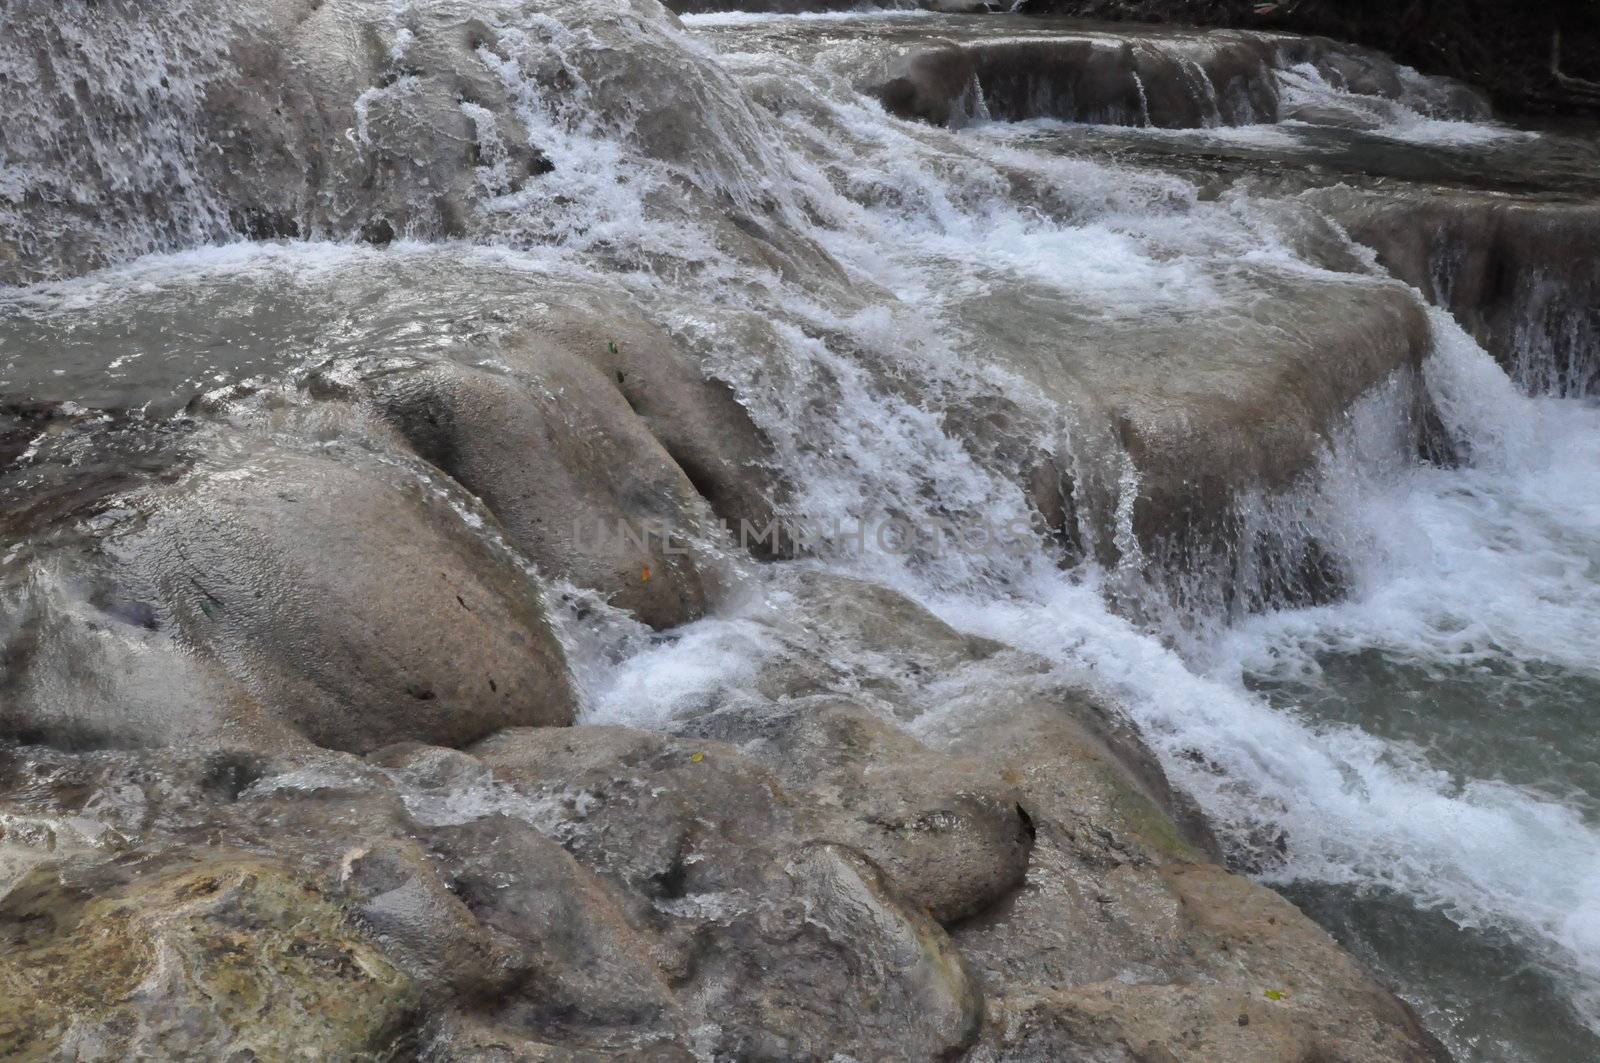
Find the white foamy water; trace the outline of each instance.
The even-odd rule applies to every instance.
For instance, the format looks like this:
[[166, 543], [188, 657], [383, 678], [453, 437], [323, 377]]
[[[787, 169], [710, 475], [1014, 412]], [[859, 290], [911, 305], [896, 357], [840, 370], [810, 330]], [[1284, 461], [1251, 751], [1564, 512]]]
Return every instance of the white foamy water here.
[[1293, 116], [1308, 107], [1318, 113], [1305, 121], [1343, 124], [1385, 138], [1407, 143], [1470, 146], [1532, 138], [1537, 135], [1477, 116], [1464, 114], [1437, 84], [1407, 67], [1400, 70], [1402, 92], [1394, 98], [1355, 92], [1338, 83], [1311, 63], [1301, 63], [1277, 72], [1282, 112]]

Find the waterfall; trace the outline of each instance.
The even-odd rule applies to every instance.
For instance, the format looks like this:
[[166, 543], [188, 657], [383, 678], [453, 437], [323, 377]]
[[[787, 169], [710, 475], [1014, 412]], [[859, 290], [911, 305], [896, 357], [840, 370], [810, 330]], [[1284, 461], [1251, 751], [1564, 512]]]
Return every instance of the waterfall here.
[[0, 264], [53, 256], [64, 245], [90, 267], [154, 251], [193, 246], [223, 237], [229, 230], [228, 210], [213, 188], [211, 166], [216, 148], [203, 133], [199, 116], [208, 92], [222, 74], [225, 39], [199, 8], [184, 4], [101, 3], [67, 0], [63, 3], [11, 3], [0, 14], [0, 104], [7, 116], [0, 151]]
[[[1379, 247], [1383, 217], [1289, 186], [1229, 187], [1084, 151], [1082, 121], [1140, 124], [1123, 146], [1300, 151], [1317, 163], [1324, 146], [1294, 137], [1319, 121], [1372, 144], [1482, 147], [1521, 136], [1484, 120], [1453, 86], [1347, 55], [1301, 55], [1268, 37], [1136, 46], [1174, 85], [1130, 64], [1109, 101], [1069, 86], [995, 73], [1017, 39], [971, 40], [948, 128], [896, 118], [870, 89], [900, 68], [895, 35], [936, 16], [906, 12], [849, 35], [855, 16], [674, 18], [648, 3], [544, 5], [501, 0], [433, 37], [405, 4], [368, 34], [366, 66], [327, 104], [337, 143], [286, 119], [263, 154], [315, 149], [355, 175], [273, 198], [232, 175], [212, 114], [263, 75], [239, 66], [221, 25], [184, 4], [69, 3], [5, 7], [36, 32], [0, 32], [0, 275], [37, 284], [0, 289], [0, 391], [166, 419], [240, 383], [264, 409], [295, 408], [311, 376], [344, 358], [397, 359], [471, 347], [499, 334], [493, 300], [458, 292], [460, 317], [412, 328], [406, 291], [363, 288], [365, 271], [398, 263], [421, 277], [446, 257], [504, 300], [554, 300], [578, 282], [610, 285], [729, 391], [769, 443], [795, 518], [834, 530], [794, 560], [741, 572], [745, 589], [718, 612], [665, 635], [547, 572], [589, 721], [659, 728], [709, 707], [760, 702], [751, 677], [785, 647], [754, 618], [782, 605], [781, 575], [799, 567], [861, 578], [906, 594], [953, 626], [1038, 655], [1061, 682], [1092, 689], [1124, 710], [1176, 782], [1199, 799], [1238, 865], [1273, 883], [1388, 891], [1464, 926], [1506, 934], [1561, 985], [1585, 1025], [1600, 1032], [1600, 794], [1564, 795], [1535, 771], [1493, 774], [1474, 750], [1318, 709], [1348, 666], [1384, 698], [1390, 670], [1412, 670], [1418, 687], [1480, 675], [1490, 692], [1548, 671], [1579, 687], [1594, 680], [1600, 637], [1600, 411], [1591, 404], [1600, 342], [1587, 288], [1553, 273], [1523, 272], [1506, 306], [1473, 322], [1458, 302], [1489, 284], [1440, 248]], [[1337, 70], [1397, 79], [1394, 94], [1361, 91]], [[887, 522], [912, 529], [904, 549], [881, 549]], [[951, 723], [934, 711], [914, 726], [930, 736]], [[439, 158], [409, 169], [406, 154], [437, 145]]]

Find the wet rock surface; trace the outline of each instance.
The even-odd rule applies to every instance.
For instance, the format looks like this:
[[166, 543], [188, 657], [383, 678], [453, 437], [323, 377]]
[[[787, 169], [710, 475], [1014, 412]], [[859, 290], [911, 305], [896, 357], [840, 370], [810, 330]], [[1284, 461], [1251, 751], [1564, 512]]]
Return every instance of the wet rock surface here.
[[313, 1054], [323, 1058], [368, 1058], [390, 1054], [405, 1030], [417, 989], [360, 930], [346, 911], [308, 880], [275, 863], [214, 852], [169, 869], [154, 869], [143, 880], [117, 885], [115, 872], [92, 884], [65, 878], [47, 864], [0, 880], [0, 916], [6, 946], [0, 976], [8, 1000], [0, 1025], [0, 1050], [12, 1059], [52, 1058], [62, 1055], [171, 1058], [239, 1054], [271, 1059]]
[[1415, 288], [1430, 303], [1448, 310], [1527, 392], [1582, 396], [1592, 393], [1595, 379], [1593, 293], [1597, 284], [1591, 251], [1595, 234], [1596, 163], [1600, 156], [1592, 131], [1524, 135], [1507, 131], [1481, 144], [1409, 143], [1392, 136], [1316, 125], [1296, 129], [1279, 142], [1256, 143], [1219, 138], [1159, 139], [1097, 127], [1051, 133], [1040, 139], [1063, 153], [1109, 153], [1194, 180], [1219, 201], [1243, 194], [1279, 197], [1335, 220], [1362, 250], [1371, 249], [1381, 270]]
[[450, 506], [426, 497], [418, 484], [356, 453], [337, 460], [268, 447], [246, 459], [192, 472], [178, 483], [129, 496], [92, 517], [94, 538], [55, 552], [17, 574], [8, 634], [5, 721], [9, 732], [51, 742], [93, 745], [163, 744], [245, 737], [271, 742], [293, 736], [330, 748], [364, 751], [387, 735], [463, 744], [507, 725], [570, 723], [574, 709], [565, 661], [534, 585], [512, 562], [465, 533]]
[[1433, 304], [1446, 308], [1531, 392], [1578, 396], [1594, 394], [1600, 375], [1594, 357], [1600, 330], [1600, 269], [1592, 250], [1600, 233], [1600, 206], [1553, 195], [1513, 199], [1491, 193], [1448, 189], [1424, 189], [1405, 195], [1330, 190], [1317, 199], [1345, 223], [1354, 238], [1375, 249], [1384, 267], [1426, 293]]
[[[30, 161], [8, 173], [0, 248], [0, 284], [78, 274], [137, 254], [235, 237], [351, 239], [384, 246], [399, 238], [435, 239], [481, 235], [526, 201], [561, 197], [539, 187], [560, 147], [562, 111], [583, 108], [627, 120], [667, 184], [682, 174], [732, 174], [750, 167], [757, 135], [707, 118], [708, 95], [727, 88], [717, 72], [669, 36], [669, 16], [658, 6], [559, 4], [514, 0], [470, 4], [443, 0], [401, 9], [373, 0], [174, 0], [151, 13], [140, 3], [75, 0], [65, 5], [19, 4], [9, 14], [0, 91], [13, 123], [14, 151]], [[583, 222], [569, 200], [546, 219], [554, 226], [523, 234], [531, 240], [569, 239]], [[598, 73], [608, 51], [627, 54], [629, 85], [654, 84], [647, 96]], [[582, 80], [595, 86], [583, 98], [548, 107], [543, 93], [567, 94]]]
[[[266, 1054], [292, 1028], [333, 1055], [399, 1050], [432, 1059], [589, 1057], [826, 1059], [834, 1055], [1020, 1059], [1087, 1053], [1127, 1059], [1223, 1052], [1246, 1060], [1322, 1054], [1351, 1059], [1431, 1059], [1429, 1042], [1401, 1006], [1287, 902], [1210, 862], [1209, 837], [1151, 762], [1127, 757], [1136, 740], [1107, 711], [1021, 660], [995, 665], [996, 645], [957, 635], [904, 598], [834, 579], [803, 581], [798, 593], [865, 621], [827, 630], [856, 649], [899, 664], [894, 682], [862, 701], [816, 669], [800, 694], [794, 662], [767, 681], [769, 714], [687, 715], [660, 734], [613, 726], [508, 729], [464, 750], [404, 742], [361, 758], [313, 750], [272, 755], [181, 749], [72, 754], [9, 745], [0, 756], [0, 934], [6, 934], [8, 983], [51, 1002], [6, 1018], [18, 1051], [58, 1051], [92, 1036], [172, 1051], [234, 1042]], [[986, 676], [985, 713], [954, 713], [912, 669], [919, 649]], [[247, 1033], [229, 1025], [259, 992], [271, 996]], [[88, 969], [63, 998], [38, 980]]]
[[1323, 38], [1288, 33], [1102, 23], [996, 14], [990, 17], [847, 18], [707, 26], [708, 35], [734, 43], [751, 38], [836, 70], [864, 92], [877, 96], [891, 113], [936, 124], [960, 126], [987, 120], [1055, 119], [1067, 122], [1172, 129], [1242, 126], [1302, 120], [1335, 124], [1371, 124], [1371, 117], [1308, 111], [1311, 103], [1283, 91], [1281, 73], [1293, 70], [1336, 84], [1381, 110], [1385, 103], [1410, 102], [1440, 117], [1479, 119], [1490, 116], [1489, 104], [1467, 84], [1419, 77], [1380, 53]]

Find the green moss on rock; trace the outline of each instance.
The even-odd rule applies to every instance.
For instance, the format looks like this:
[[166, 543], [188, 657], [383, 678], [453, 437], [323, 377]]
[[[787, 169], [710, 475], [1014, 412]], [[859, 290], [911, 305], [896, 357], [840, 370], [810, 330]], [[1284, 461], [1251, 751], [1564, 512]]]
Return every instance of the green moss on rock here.
[[414, 987], [360, 933], [338, 906], [309, 882], [276, 865], [243, 858], [219, 860], [130, 884], [92, 899], [65, 885], [50, 868], [34, 869], [0, 900], [0, 1058], [20, 1060], [84, 1056], [99, 1058], [231, 1058], [353, 1060], [390, 1056], [415, 1001]]

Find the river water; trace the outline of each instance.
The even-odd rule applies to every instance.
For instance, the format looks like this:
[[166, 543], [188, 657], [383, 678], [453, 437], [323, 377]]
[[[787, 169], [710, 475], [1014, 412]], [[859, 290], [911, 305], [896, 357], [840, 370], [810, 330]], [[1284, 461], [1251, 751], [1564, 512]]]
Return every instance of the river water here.
[[[660, 207], [661, 168], [629, 148], [631, 131], [589, 113], [583, 92], [557, 101], [521, 85], [522, 121], [554, 167], [538, 191], [491, 201], [498, 234], [470, 245], [403, 239], [381, 251], [338, 241], [171, 247], [84, 278], [0, 291], [0, 392], [171, 417], [193, 396], [251, 377], [266, 386], [351, 350], [418, 353], [474, 339], [497, 299], [515, 298], [539, 277], [612, 278], [676, 334], [698, 338], [775, 444], [807, 518], [864, 522], [887, 512], [934, 521], [962, 514], [1000, 523], [1028, 517], [1022, 491], [992, 470], [946, 415], [972, 395], [1002, 396], [1028, 409], [1050, 445], [1078, 453], [1118, 500], [1107, 520], [1121, 560], [1044, 541], [1021, 553], [828, 553], [790, 564], [824, 566], [896, 587], [958, 626], [1035, 652], [1128, 711], [1175, 780], [1198, 797], [1241, 866], [1282, 890], [1385, 976], [1461, 1059], [1600, 1059], [1600, 456], [1600, 405], [1579, 386], [1548, 395], [1528, 376], [1514, 380], [1444, 311], [1431, 311], [1432, 351], [1419, 374], [1402, 373], [1371, 390], [1321, 445], [1317, 468], [1284, 497], [1241, 502], [1246, 519], [1310, 531], [1339, 561], [1345, 593], [1316, 605], [1179, 606], [1139, 557], [1130, 517], [1142, 474], [1074, 414], [1074, 395], [1095, 395], [1099, 378], [1069, 379], [1043, 401], [1021, 381], [1006, 344], [1044, 344], [1069, 331], [1113, 355], [1153, 329], [1199, 327], [1249, 337], [1259, 278], [1317, 287], [1332, 277], [1299, 236], [1306, 190], [1344, 183], [1402, 194], [1423, 185], [1584, 202], [1600, 196], [1592, 139], [1429, 113], [1425, 91], [1384, 102], [1334, 86], [1317, 69], [1290, 65], [1274, 75], [1285, 98], [1315, 105], [1303, 119], [1177, 130], [1043, 118], [995, 122], [979, 100], [950, 130], [901, 121], [855, 91], [853, 72], [882, 52], [931, 35], [1049, 33], [998, 18], [980, 31], [933, 15], [787, 17], [733, 15], [685, 19], [684, 42], [742, 93], [766, 158], [761, 172], [696, 176], [734, 196], [757, 198], [841, 265], [852, 302], [722, 256], [710, 221]], [[653, 634], [621, 616], [582, 637], [587, 721], [657, 725], [737, 691], [772, 645], [748, 616], [772, 607], [771, 572], [751, 571], [742, 604], [673, 632]], [[366, 280], [380, 262], [423, 276], [443, 259], [482, 278], [451, 307]], [[1421, 388], [1467, 462], [1421, 461], [1413, 409]], [[760, 360], [740, 348], [728, 312], [770, 315], [773, 350]]]

